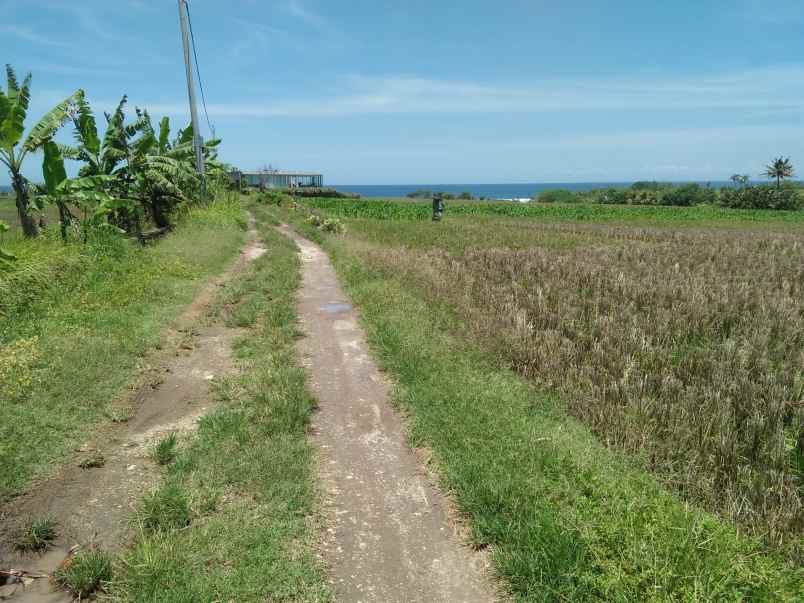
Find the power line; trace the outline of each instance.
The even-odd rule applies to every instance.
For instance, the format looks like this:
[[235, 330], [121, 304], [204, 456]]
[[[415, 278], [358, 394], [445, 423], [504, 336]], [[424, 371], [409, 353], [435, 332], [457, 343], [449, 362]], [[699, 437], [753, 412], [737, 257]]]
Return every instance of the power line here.
[[200, 75], [199, 64], [196, 51], [196, 46], [194, 38], [191, 16], [190, 15], [189, 2], [184, 1], [187, 13], [190, 35], [192, 46], [197, 77], [198, 79], [202, 102], [207, 123], [213, 138], [215, 134], [215, 130], [210, 121], [207, 108], [202, 80]]

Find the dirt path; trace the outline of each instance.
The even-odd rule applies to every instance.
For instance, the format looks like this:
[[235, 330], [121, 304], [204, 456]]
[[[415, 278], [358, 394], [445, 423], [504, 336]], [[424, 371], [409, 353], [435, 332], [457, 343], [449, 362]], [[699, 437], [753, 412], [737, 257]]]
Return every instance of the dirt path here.
[[427, 479], [405, 437], [401, 419], [389, 404], [389, 386], [369, 355], [365, 337], [350, 302], [340, 288], [328, 258], [322, 250], [284, 225], [281, 230], [300, 246], [304, 279], [299, 298], [299, 313], [306, 337], [300, 340], [299, 352], [310, 376], [311, 388], [321, 404], [313, 422], [314, 438], [320, 449], [320, 477], [324, 487], [328, 526], [323, 553], [331, 569], [337, 601], [426, 602], [483, 602], [495, 600], [484, 556], [462, 545], [448, 516], [446, 501]]
[[[128, 400], [135, 413], [126, 424], [102, 427], [90, 443], [80, 451], [76, 459], [50, 478], [38, 484], [26, 494], [15, 499], [0, 510], [0, 569], [16, 568], [43, 574], [51, 573], [64, 558], [72, 544], [96, 545], [106, 550], [114, 550], [124, 543], [129, 532], [131, 519], [144, 493], [159, 483], [160, 471], [148, 455], [152, 445], [169, 432], [189, 432], [195, 429], [198, 419], [207, 412], [213, 403], [210, 393], [210, 381], [235, 370], [230, 355], [231, 343], [240, 331], [204, 321], [205, 313], [220, 286], [234, 277], [251, 261], [264, 253], [251, 221], [248, 240], [239, 257], [224, 273], [209, 282], [168, 332], [166, 351], [151, 361], [155, 366], [149, 373], [149, 380]], [[26, 518], [50, 515], [58, 521], [58, 541], [43, 555], [19, 554], [11, 548], [11, 535]], [[47, 579], [39, 579], [23, 589], [18, 586], [0, 586], [0, 599], [13, 594], [13, 602], [41, 602], [72, 601], [70, 596], [53, 588]], [[103, 457], [103, 467], [83, 469], [76, 464], [83, 459], [98, 454]]]

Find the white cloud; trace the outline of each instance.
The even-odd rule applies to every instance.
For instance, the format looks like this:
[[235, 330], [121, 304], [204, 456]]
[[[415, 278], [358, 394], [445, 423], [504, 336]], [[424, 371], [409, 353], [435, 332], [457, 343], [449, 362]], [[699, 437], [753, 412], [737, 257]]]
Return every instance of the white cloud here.
[[[804, 65], [792, 64], [737, 72], [681, 78], [651, 76], [611, 78], [554, 78], [526, 84], [514, 83], [499, 84], [397, 75], [380, 77], [368, 76], [351, 76], [338, 83], [337, 88], [346, 91], [339, 96], [307, 97], [209, 105], [210, 115], [223, 117], [325, 117], [368, 114], [466, 113], [524, 113], [615, 110], [679, 110], [745, 108], [770, 113], [804, 109]], [[177, 107], [170, 104], [161, 106], [162, 112], [173, 113]]]

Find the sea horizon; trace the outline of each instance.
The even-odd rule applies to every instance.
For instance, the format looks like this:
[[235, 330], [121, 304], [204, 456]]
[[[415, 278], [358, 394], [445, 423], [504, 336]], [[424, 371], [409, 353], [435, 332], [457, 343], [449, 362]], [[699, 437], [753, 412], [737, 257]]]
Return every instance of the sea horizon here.
[[[629, 187], [639, 179], [628, 181], [566, 182], [495, 183], [429, 183], [405, 184], [325, 184], [325, 188], [333, 188], [342, 192], [356, 193], [364, 197], [405, 197], [410, 193], [423, 190], [449, 193], [457, 195], [463, 192], [469, 192], [474, 198], [503, 199], [531, 198], [538, 193], [554, 189], [564, 189], [580, 192], [603, 188], [616, 188]], [[704, 186], [719, 188], [733, 185], [732, 181], [720, 180], [705, 181], [701, 180], [667, 181], [662, 182], [678, 185], [695, 183]], [[0, 192], [6, 193], [12, 190], [11, 185], [0, 185]], [[757, 180], [750, 183], [754, 184], [765, 182]]]
[[[603, 188], [618, 188], [629, 187], [640, 179], [629, 181], [603, 182], [542, 182], [520, 183], [457, 183], [387, 184], [334, 184], [325, 186], [343, 192], [357, 193], [364, 197], [404, 197], [413, 192], [423, 190], [459, 194], [467, 191], [475, 198], [485, 197], [491, 199], [531, 198], [536, 194], [547, 190], [562, 189], [580, 192]], [[676, 185], [689, 184], [696, 184], [718, 188], [726, 186], [733, 186], [733, 182], [724, 180], [698, 181], [690, 180], [688, 181], [660, 181]]]

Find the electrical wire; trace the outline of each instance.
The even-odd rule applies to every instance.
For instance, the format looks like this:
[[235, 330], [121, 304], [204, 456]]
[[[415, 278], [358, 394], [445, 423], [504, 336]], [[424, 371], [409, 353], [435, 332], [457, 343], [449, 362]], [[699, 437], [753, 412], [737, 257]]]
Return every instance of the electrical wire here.
[[192, 45], [197, 78], [198, 78], [204, 112], [208, 126], [213, 137], [214, 137], [214, 128], [211, 123], [207, 109], [203, 84], [201, 79], [198, 60], [196, 50], [196, 46], [193, 32], [192, 21], [190, 15], [189, 1], [185, 0], [185, 5], [187, 13], [190, 34]]

